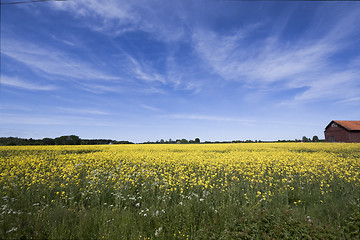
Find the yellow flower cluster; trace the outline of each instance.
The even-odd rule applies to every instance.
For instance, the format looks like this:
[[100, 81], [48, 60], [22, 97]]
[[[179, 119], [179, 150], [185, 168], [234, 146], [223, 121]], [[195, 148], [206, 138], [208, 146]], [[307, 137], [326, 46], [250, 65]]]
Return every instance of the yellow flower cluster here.
[[[253, 198], [268, 200], [277, 192], [286, 191], [290, 192], [306, 188], [309, 183], [318, 183], [322, 194], [332, 191], [333, 180], [351, 184], [355, 187], [360, 187], [360, 144], [300, 143], [267, 143], [243, 144], [196, 144], [182, 145], [176, 144], [138, 145], [58, 146], [42, 146], [0, 147], [0, 185], [3, 195], [9, 194], [14, 191], [46, 191], [51, 195], [63, 199], [71, 198], [75, 192], [98, 194], [111, 191], [115, 192], [122, 189], [134, 190], [142, 190], [146, 189], [164, 191], [164, 193], [177, 192], [181, 194], [190, 190], [199, 189], [203, 191], [226, 191], [234, 187], [253, 189]], [[302, 203], [296, 199], [296, 204]], [[245, 194], [245, 198], [250, 197]]]

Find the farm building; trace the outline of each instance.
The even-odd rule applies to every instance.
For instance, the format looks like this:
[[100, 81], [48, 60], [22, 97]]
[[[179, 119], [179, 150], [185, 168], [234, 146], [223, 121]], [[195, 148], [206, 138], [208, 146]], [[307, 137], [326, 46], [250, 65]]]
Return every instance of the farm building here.
[[332, 120], [326, 127], [324, 132], [325, 134], [325, 141], [328, 142], [337, 142], [356, 143], [360, 143], [360, 121], [344, 121]]

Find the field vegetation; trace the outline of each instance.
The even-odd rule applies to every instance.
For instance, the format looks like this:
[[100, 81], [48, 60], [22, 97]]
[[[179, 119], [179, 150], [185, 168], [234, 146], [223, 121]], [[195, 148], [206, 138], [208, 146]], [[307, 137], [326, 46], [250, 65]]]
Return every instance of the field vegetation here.
[[360, 239], [360, 144], [330, 143], [242, 143], [236, 144], [150, 145], [44, 146], [0, 146], [0, 239], [34, 238], [39, 239], [252, 239]]

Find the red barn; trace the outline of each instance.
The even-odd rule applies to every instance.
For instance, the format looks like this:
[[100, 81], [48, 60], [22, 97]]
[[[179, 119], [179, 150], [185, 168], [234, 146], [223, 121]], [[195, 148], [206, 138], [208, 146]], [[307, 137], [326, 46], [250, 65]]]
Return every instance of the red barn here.
[[324, 132], [325, 134], [325, 141], [328, 142], [337, 142], [356, 143], [360, 143], [360, 121], [344, 121], [332, 120], [326, 127]]

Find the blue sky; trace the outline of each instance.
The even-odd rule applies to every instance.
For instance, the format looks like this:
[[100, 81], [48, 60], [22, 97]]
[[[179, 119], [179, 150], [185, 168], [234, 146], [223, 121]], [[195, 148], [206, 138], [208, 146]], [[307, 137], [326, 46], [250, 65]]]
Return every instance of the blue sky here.
[[188, 1], [159, 0], [155, 1], [86, 0], [70, 0], [63, 2], [48, 2], [7, 5], [1, 5], [1, 45], [0, 136], [8, 136], [40, 138], [74, 134], [84, 138], [107, 138], [137, 142], [200, 137], [201, 141], [299, 139], [316, 135], [322, 138], [325, 126], [332, 120], [360, 120], [360, 2], [296, 2]]

